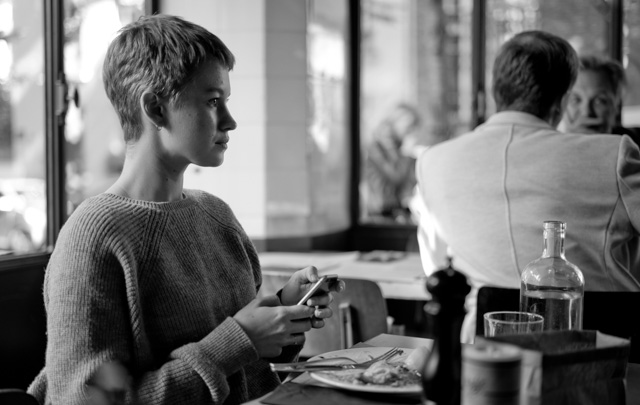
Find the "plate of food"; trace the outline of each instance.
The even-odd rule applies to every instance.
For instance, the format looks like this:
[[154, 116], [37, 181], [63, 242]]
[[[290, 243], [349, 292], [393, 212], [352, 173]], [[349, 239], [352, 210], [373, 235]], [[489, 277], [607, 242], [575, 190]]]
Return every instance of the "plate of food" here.
[[[376, 362], [365, 369], [355, 369], [331, 371], [316, 371], [310, 372], [311, 377], [318, 381], [334, 387], [355, 391], [374, 393], [397, 394], [420, 394], [422, 391], [420, 371], [427, 355], [427, 348], [403, 349], [403, 353], [390, 359]], [[309, 360], [330, 359], [336, 357], [346, 357], [358, 363], [362, 363], [385, 353], [393, 348], [387, 347], [361, 347], [330, 352], [313, 358]]]

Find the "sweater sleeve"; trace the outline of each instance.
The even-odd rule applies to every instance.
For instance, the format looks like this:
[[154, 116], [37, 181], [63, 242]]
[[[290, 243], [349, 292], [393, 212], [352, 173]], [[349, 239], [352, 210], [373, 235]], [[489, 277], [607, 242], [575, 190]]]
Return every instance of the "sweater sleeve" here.
[[255, 349], [242, 329], [232, 318], [228, 318], [201, 341], [185, 345], [174, 350], [170, 355], [168, 360], [157, 369], [144, 373], [139, 380], [135, 394], [138, 403], [147, 404], [183, 404], [208, 403], [212, 398], [214, 404], [223, 403], [229, 394], [229, 386], [227, 378], [244, 366], [259, 359]]
[[45, 284], [45, 299], [48, 316], [48, 345], [46, 357], [47, 403], [88, 404], [86, 385], [100, 366], [118, 360], [136, 371], [133, 377], [134, 385], [128, 402], [140, 404], [182, 404], [205, 403], [223, 403], [229, 394], [228, 377], [258, 359], [257, 352], [242, 329], [232, 318], [228, 318], [202, 339], [174, 349], [161, 364], [130, 364], [147, 348], [137, 347], [132, 326], [141, 321], [142, 315], [135, 312], [127, 291], [135, 290], [136, 281], [125, 268], [136, 264], [128, 261], [126, 249], [133, 249], [132, 244], [117, 239], [110, 228], [75, 221], [60, 236], [48, 267]]

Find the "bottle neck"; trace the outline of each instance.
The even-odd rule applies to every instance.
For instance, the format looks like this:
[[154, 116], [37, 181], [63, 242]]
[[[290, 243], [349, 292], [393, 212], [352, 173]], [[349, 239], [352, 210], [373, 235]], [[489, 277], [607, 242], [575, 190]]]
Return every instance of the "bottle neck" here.
[[551, 230], [545, 230], [544, 241], [544, 247], [542, 257], [554, 257], [565, 258], [564, 243], [564, 232], [559, 232]]

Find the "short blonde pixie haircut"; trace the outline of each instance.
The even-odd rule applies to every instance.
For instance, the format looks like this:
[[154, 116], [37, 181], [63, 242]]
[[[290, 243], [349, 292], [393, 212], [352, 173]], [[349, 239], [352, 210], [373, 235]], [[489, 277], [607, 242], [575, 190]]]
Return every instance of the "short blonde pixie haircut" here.
[[143, 130], [140, 98], [145, 91], [150, 91], [163, 98], [168, 98], [178, 107], [180, 94], [192, 76], [203, 63], [212, 59], [220, 63], [229, 70], [234, 69], [235, 57], [223, 42], [215, 35], [198, 25], [174, 16], [157, 14], [150, 16], [145, 16], [121, 29], [108, 48], [103, 66], [103, 83], [107, 94], [119, 118], [124, 134], [125, 143], [137, 142]]

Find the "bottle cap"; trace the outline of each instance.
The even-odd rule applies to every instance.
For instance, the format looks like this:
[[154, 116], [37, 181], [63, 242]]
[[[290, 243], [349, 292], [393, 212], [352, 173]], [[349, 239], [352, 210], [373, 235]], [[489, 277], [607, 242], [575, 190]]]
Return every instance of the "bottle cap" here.
[[562, 221], [554, 220], [548, 220], [544, 222], [543, 228], [546, 229], [558, 229], [558, 228], [562, 230], [566, 229], [566, 222]]

